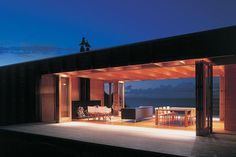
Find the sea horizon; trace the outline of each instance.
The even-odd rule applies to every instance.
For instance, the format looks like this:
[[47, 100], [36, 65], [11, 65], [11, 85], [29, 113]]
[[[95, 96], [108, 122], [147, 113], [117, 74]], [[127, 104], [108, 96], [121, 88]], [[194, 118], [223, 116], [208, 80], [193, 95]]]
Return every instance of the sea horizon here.
[[[126, 97], [125, 99], [125, 103], [126, 107], [130, 107], [131, 108], [141, 106], [153, 106], [154, 108], [157, 107], [167, 106], [174, 107], [196, 107], [195, 98], [153, 98], [135, 97]], [[213, 115], [215, 116], [219, 116], [219, 98], [213, 98]]]

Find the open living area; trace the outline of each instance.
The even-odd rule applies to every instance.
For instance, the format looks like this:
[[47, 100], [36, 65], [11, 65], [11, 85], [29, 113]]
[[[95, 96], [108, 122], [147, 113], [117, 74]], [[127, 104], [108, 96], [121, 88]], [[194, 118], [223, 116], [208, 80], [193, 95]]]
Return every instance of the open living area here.
[[[193, 104], [185, 104], [186, 102], [178, 103], [181, 105], [155, 105], [145, 104], [137, 106], [127, 106], [125, 99], [125, 83], [149, 80], [172, 80], [190, 78], [196, 81], [196, 70], [195, 68], [197, 63], [204, 63], [208, 64], [210, 61], [206, 58], [199, 59], [181, 60], [168, 62], [154, 63], [116, 67], [87, 70], [65, 72], [52, 74], [43, 75], [41, 81], [41, 88], [40, 88], [42, 111], [42, 118], [43, 122], [55, 122], [56, 110], [55, 106], [48, 107], [49, 102], [54, 103], [55, 92], [57, 92], [60, 103], [59, 108], [58, 122], [84, 122], [98, 124], [120, 125], [127, 126], [131, 126], [149, 128], [157, 128], [179, 130], [188, 130], [196, 133], [196, 126], [199, 121], [196, 117], [196, 102]], [[224, 97], [224, 91], [222, 90], [221, 91], [218, 98], [217, 105], [214, 105], [214, 110], [218, 111], [217, 115], [213, 117], [213, 107], [211, 108], [212, 112], [207, 111], [207, 115], [204, 116], [208, 118], [203, 122], [206, 127], [212, 127], [213, 132], [222, 133], [230, 133], [224, 129]], [[205, 86], [209, 86], [211, 84], [209, 78], [217, 77], [221, 82], [219, 80], [220, 88], [222, 89], [224, 84], [224, 66], [213, 66], [211, 76], [206, 78], [206, 82]], [[58, 91], [55, 89], [55, 85], [53, 81], [58, 77]], [[205, 96], [205, 101], [212, 101], [211, 94]], [[211, 117], [212, 123], [210, 126], [210, 121], [209, 117]], [[213, 91], [207, 91], [208, 93]]]

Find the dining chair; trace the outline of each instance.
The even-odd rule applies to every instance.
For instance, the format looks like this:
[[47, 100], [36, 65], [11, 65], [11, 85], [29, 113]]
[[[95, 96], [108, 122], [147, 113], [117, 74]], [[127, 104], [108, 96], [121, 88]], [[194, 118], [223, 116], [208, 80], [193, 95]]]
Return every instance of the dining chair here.
[[88, 121], [89, 119], [89, 118], [93, 117], [93, 106], [87, 106], [87, 109], [88, 113], [87, 111], [88, 117]]
[[105, 113], [105, 121], [107, 116], [111, 121], [111, 115], [112, 109], [107, 107], [106, 106], [104, 111]]
[[103, 120], [105, 120], [105, 106], [98, 106], [98, 117], [99, 121], [102, 116]]

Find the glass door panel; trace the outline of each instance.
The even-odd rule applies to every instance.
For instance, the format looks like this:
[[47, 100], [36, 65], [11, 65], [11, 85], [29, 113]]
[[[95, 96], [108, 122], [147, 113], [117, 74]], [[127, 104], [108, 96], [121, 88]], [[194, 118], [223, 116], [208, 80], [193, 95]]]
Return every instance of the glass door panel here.
[[196, 112], [197, 110], [196, 119], [196, 132], [198, 136], [204, 136], [208, 135], [212, 133], [212, 108], [213, 104], [212, 95], [212, 66], [210, 63], [202, 61], [196, 63]]
[[70, 78], [66, 77], [60, 77], [60, 81], [59, 81], [60, 86], [59, 91], [60, 97], [59, 95], [60, 101], [60, 122], [67, 121], [71, 121], [71, 109], [70, 92]]

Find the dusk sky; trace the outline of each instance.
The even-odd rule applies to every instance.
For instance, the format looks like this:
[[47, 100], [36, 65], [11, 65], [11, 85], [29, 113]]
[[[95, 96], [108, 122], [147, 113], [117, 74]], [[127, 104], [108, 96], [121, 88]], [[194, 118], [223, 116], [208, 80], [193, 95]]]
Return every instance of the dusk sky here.
[[166, 37], [228, 26], [236, 25], [236, 1], [234, 0], [148, 0], [0, 0], [0, 54], [1, 58], [0, 62], [0, 66], [10, 64], [43, 58], [79, 52], [80, 39], [84, 36], [88, 39], [93, 49], [109, 47], [141, 41]]

